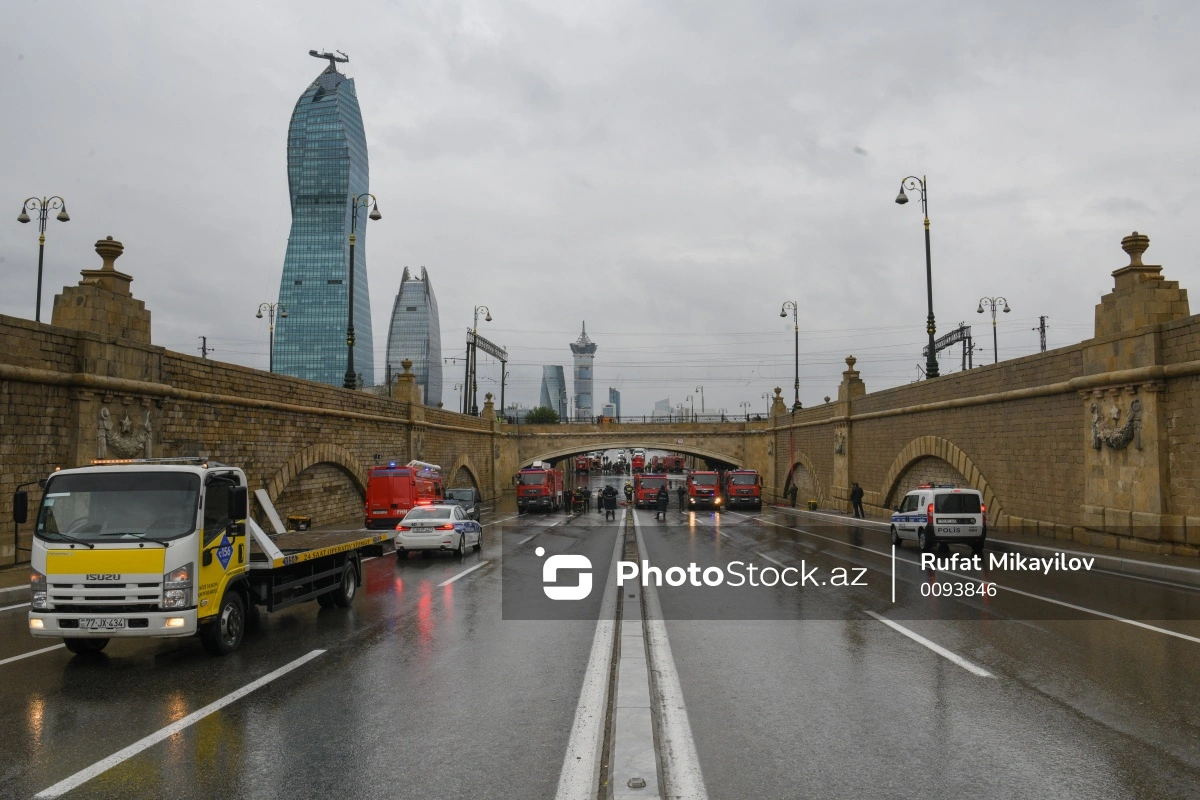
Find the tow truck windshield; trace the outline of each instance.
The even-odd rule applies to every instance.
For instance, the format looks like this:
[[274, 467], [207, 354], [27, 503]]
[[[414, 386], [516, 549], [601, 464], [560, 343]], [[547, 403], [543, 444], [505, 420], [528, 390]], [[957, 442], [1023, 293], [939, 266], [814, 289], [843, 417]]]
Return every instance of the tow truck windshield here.
[[50, 541], [67, 537], [80, 542], [110, 541], [123, 536], [158, 541], [181, 537], [195, 530], [200, 488], [199, 476], [192, 473], [176, 472], [123, 472], [66, 474], [53, 477], [48, 481], [34, 534]]

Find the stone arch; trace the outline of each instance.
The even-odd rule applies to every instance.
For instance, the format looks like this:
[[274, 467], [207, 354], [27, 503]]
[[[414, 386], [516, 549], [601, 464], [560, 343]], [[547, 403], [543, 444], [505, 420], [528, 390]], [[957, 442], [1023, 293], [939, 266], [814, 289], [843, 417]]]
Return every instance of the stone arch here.
[[522, 460], [520, 466], [527, 467], [535, 461], [557, 461], [583, 453], [614, 449], [639, 448], [649, 450], [660, 450], [681, 453], [730, 464], [736, 467], [742, 467], [744, 459], [702, 447], [648, 440], [637, 436], [637, 438], [619, 439], [560, 448], [542, 453]]
[[367, 470], [350, 451], [336, 444], [326, 443], [312, 445], [294, 454], [267, 483], [265, 487], [269, 498], [274, 503], [292, 481], [307, 469], [318, 464], [326, 463], [336, 465], [349, 476], [360, 496], [364, 498], [367, 479]]
[[[784, 499], [794, 480], [798, 485], [797, 504], [801, 504], [810, 499], [816, 500], [819, 504], [824, 505], [826, 498], [825, 492], [812, 462], [810, 458], [802, 452], [794, 452], [793, 457], [793, 462], [788, 472], [784, 485]], [[811, 489], [811, 497], [805, 497], [806, 481], [796, 476], [797, 467], [802, 467]]]
[[449, 472], [445, 474], [446, 488], [466, 487], [459, 482], [460, 472], [464, 473], [470, 485], [478, 491], [481, 498], [483, 494], [483, 487], [479, 477], [479, 473], [466, 455], [462, 455], [458, 458]]
[[951, 441], [937, 436], [922, 436], [910, 442], [895, 458], [882, 483], [880, 495], [887, 509], [893, 508], [895, 500], [892, 496], [904, 475], [913, 464], [923, 459], [936, 459], [946, 463], [964, 478], [968, 486], [981, 492], [989, 521], [996, 524], [1005, 514], [1000, 502], [981, 471], [965, 453]]

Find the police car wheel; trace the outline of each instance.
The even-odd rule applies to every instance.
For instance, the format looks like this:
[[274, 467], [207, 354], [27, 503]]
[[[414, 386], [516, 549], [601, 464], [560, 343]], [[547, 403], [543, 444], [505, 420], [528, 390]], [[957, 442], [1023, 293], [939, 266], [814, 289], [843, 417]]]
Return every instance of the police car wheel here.
[[900, 537], [897, 529], [895, 525], [891, 525], [890, 534], [891, 544], [898, 547], [902, 546], [902, 541]]
[[480, 551], [482, 547], [482, 536], [481, 531], [477, 533], [476, 541], [472, 548], [476, 551]]
[[465, 555], [466, 551], [465, 540], [465, 533], [460, 533], [460, 535], [457, 547], [454, 549], [455, 555], [461, 558]]
[[922, 552], [927, 552], [932, 550], [935, 544], [933, 536], [928, 532], [928, 528], [919, 528], [918, 535], [918, 543]]
[[395, 552], [398, 561], [403, 562], [407, 559], [408, 555], [408, 551], [401, 547], [397, 547]]

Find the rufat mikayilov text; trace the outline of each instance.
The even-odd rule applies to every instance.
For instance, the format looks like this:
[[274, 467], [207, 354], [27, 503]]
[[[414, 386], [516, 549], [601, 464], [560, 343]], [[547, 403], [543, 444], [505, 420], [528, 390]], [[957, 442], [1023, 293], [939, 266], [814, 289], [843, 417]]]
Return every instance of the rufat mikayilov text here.
[[[1037, 572], [1041, 573], [1087, 571], [1093, 568], [1096, 559], [1089, 557], [1073, 557], [1060, 553], [1050, 557], [1028, 556], [1016, 553], [1003, 553], [991, 552], [987, 558], [987, 568], [994, 571]], [[953, 554], [946, 556], [938, 556], [932, 553], [921, 553], [921, 568], [942, 571], [982, 571], [984, 567], [984, 555], [967, 555]]]

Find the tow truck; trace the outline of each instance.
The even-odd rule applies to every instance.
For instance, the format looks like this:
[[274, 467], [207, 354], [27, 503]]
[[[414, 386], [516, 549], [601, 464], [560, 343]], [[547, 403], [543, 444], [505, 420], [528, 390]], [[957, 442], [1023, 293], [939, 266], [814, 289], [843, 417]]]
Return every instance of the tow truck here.
[[[391, 533], [363, 535], [355, 532], [287, 531], [264, 489], [254, 493], [275, 534], [269, 536], [248, 513], [248, 481], [242, 469], [198, 458], [97, 460], [89, 466], [56, 471], [45, 480], [32, 543], [30, 632], [33, 636], [61, 638], [72, 653], [100, 652], [112, 638], [199, 637], [208, 653], [224, 656], [241, 646], [245, 632], [258, 622], [258, 606], [274, 612], [315, 598], [322, 607], [350, 607], [362, 582], [362, 556], [380, 554]], [[23, 490], [14, 496], [13, 521], [24, 522], [28, 515], [28, 496]]]

